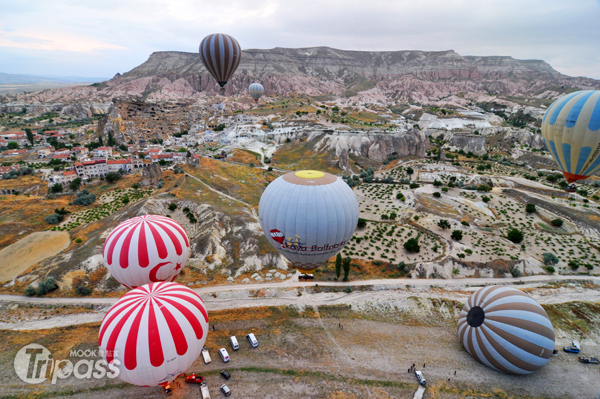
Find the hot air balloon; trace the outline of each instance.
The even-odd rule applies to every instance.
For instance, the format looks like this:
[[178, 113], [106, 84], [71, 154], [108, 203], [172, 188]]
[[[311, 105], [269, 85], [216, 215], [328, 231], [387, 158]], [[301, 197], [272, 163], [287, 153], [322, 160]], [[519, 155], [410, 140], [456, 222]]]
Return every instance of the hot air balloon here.
[[548, 363], [554, 349], [555, 337], [553, 326], [544, 309], [530, 296], [515, 288], [500, 286], [491, 286], [480, 289], [471, 296], [462, 309], [458, 323], [458, 335], [465, 349], [477, 360], [490, 368], [512, 374], [529, 374], [539, 369]]
[[569, 183], [589, 177], [600, 169], [600, 91], [579, 91], [564, 96], [555, 101], [547, 110], [542, 121], [542, 134], [549, 152], [551, 153]]
[[145, 215], [126, 220], [117, 226], [106, 239], [103, 250], [104, 261], [111, 275], [122, 284], [129, 288], [135, 288], [151, 282], [166, 281], [173, 281], [187, 262], [189, 255], [189, 239], [184, 229], [176, 222], [169, 218], [157, 215]]
[[208, 71], [216, 80], [223, 92], [224, 86], [236, 70], [241, 60], [241, 49], [239, 44], [236, 39], [228, 35], [227, 34], [212, 34], [205, 37], [200, 44], [199, 49], [199, 55], [202, 62]]
[[118, 377], [131, 384], [142, 386], [150, 386], [165, 385], [187, 370], [198, 357], [206, 340], [208, 329], [208, 315], [202, 300], [194, 291], [180, 284], [168, 282], [159, 282], [142, 286], [129, 292], [120, 299], [109, 309], [102, 322], [99, 334], [99, 347], [106, 362], [119, 369]]
[[256, 104], [258, 101], [262, 96], [264, 92], [264, 87], [259, 83], [253, 83], [249, 86], [248, 90], [250, 95], [254, 100]]
[[262, 229], [268, 241], [299, 270], [306, 273], [316, 270], [319, 266], [342, 249], [352, 236], [357, 226], [359, 210], [357, 200], [351, 188], [340, 179], [328, 173], [317, 171], [305, 170], [286, 174], [271, 182], [263, 193], [259, 203], [259, 218]]

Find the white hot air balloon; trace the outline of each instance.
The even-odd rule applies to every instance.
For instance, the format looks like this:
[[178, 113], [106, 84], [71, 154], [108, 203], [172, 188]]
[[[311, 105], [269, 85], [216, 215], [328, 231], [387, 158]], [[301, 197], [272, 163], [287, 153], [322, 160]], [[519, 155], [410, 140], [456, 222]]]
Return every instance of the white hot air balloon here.
[[144, 215], [124, 221], [115, 228], [106, 239], [103, 250], [103, 256], [106, 266], [113, 277], [122, 284], [129, 288], [133, 288], [153, 282], [164, 281], [173, 281], [187, 262], [189, 255], [189, 239], [183, 227], [176, 222], [169, 218], [157, 215]]
[[262, 96], [264, 92], [264, 87], [259, 83], [253, 83], [249, 86], [248, 90], [250, 95], [254, 100], [256, 104], [258, 101]]
[[552, 324], [544, 309], [531, 297], [518, 289], [502, 286], [483, 287], [473, 294], [465, 304], [460, 315], [458, 323], [458, 335], [465, 349], [477, 360], [490, 368], [512, 374], [529, 374], [539, 369], [548, 363], [554, 350], [555, 336]]
[[261, 197], [259, 205], [259, 215], [261, 227], [268, 241], [299, 270], [303, 272], [312, 272], [342, 249], [352, 236], [357, 226], [359, 210], [357, 199], [351, 188], [342, 180], [331, 174], [318, 171], [306, 171], [290, 172], [276, 179], [266, 188]]
[[180, 284], [168, 282], [159, 282], [142, 286], [127, 293], [109, 309], [102, 322], [99, 334], [99, 347], [105, 360], [111, 367], [119, 370], [118, 377], [129, 383], [140, 386], [149, 386], [166, 385], [187, 370], [199, 356], [206, 340], [208, 329], [208, 315], [202, 300], [194, 291]]

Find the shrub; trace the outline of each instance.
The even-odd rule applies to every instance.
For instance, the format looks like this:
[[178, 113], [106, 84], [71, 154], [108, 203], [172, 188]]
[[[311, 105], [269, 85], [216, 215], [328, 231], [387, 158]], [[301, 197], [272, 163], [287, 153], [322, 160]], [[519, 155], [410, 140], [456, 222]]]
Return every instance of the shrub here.
[[469, 222], [465, 221], [461, 221], [461, 224], [464, 226], [468, 226], [470, 225]]
[[24, 292], [26, 296], [34, 296], [36, 293], [36, 289], [34, 287], [30, 286], [28, 286], [25, 290]]
[[451, 226], [447, 219], [442, 219], [437, 222], [438, 227], [439, 227], [443, 229], [449, 229]]
[[413, 219], [416, 221], [420, 220], [419, 219], [419, 217], [420, 216], [417, 215], [413, 216]]
[[510, 269], [510, 271], [511, 275], [516, 278], [517, 276], [518, 278], [521, 274], [521, 270], [516, 267], [514, 267]]
[[52, 214], [47, 216], [43, 219], [49, 224], [56, 224], [60, 223], [63, 219], [63, 216], [59, 214], [55, 213]]
[[120, 180], [121, 177], [119, 173], [114, 172], [110, 172], [105, 175], [105, 180], [109, 183], [114, 183], [119, 180]]
[[562, 227], [563, 224], [563, 220], [559, 218], [558, 218], [551, 221], [551, 224], [556, 227]]
[[481, 198], [484, 203], [488, 203], [491, 199], [490, 197], [484, 195], [484, 196], [481, 197]]
[[452, 270], [452, 274], [458, 275], [460, 272], [459, 268], [455, 267]]
[[570, 260], [568, 263], [568, 266], [573, 270], [577, 270], [579, 267], [580, 266], [578, 262], [574, 260]]
[[457, 241], [459, 241], [463, 238], [463, 234], [461, 230], [453, 230], [451, 236], [451, 238]]
[[378, 266], [382, 265], [381, 264], [381, 261], [377, 260], [375, 260], [374, 262], [373, 260], [373, 265]]
[[439, 198], [441, 197], [441, 193], [439, 192], [434, 192], [433, 195], [435, 198]]
[[434, 180], [433, 184], [435, 187], [439, 187], [442, 186], [442, 182], [438, 181], [439, 180]]
[[69, 188], [73, 191], [75, 191], [79, 189], [81, 185], [81, 178], [77, 178], [75, 179], [69, 183]]
[[158, 189], [162, 189], [163, 188], [165, 183], [164, 180], [162, 180], [157, 183], [157, 187]]
[[419, 187], [419, 184], [415, 183], [410, 183], [409, 185], [410, 189], [415, 189]]
[[122, 198], [122, 203], [126, 205], [127, 204], [131, 201], [130, 200], [128, 196], [126, 196]]
[[406, 168], [406, 172], [408, 175], [412, 175], [414, 172], [414, 171], [412, 167], [408, 167]]
[[484, 192], [490, 192], [492, 189], [492, 187], [488, 185], [484, 185], [482, 184], [477, 186], [477, 191]]
[[408, 271], [408, 267], [405, 263], [404, 261], [400, 261], [397, 267], [401, 272], [406, 272]]
[[84, 241], [80, 238], [75, 238], [74, 241], [75, 243], [80, 244]]
[[531, 203], [527, 203], [529, 204], [526, 204], [526, 208], [525, 209], [528, 214], [530, 214], [536, 212], [536, 208], [535, 204]]
[[553, 266], [546, 266], [545, 268], [548, 273], [553, 274], [554, 274], [556, 270], [555, 269]]
[[449, 191], [448, 187], [443, 187], [442, 186], [441, 191], [447, 193]]
[[420, 252], [420, 246], [417, 239], [415, 238], [410, 238], [404, 243], [404, 247], [407, 251], [412, 253], [416, 253]]
[[136, 190], [139, 188], [139, 184], [137, 183], [133, 183], [131, 187]]
[[472, 255], [473, 251], [472, 250], [467, 248], [467, 249], [464, 250], [464, 252], [470, 255]]
[[81, 192], [77, 193], [77, 197], [73, 200], [73, 204], [77, 205], [81, 205], [85, 206], [90, 205], [94, 202], [96, 198], [95, 194], [91, 193], [90, 194], [88, 190], [82, 190]]
[[175, 211], [177, 208], [177, 204], [175, 203], [170, 203], [168, 207], [169, 210], [171, 211]]
[[38, 288], [36, 292], [37, 296], [42, 296], [47, 294], [57, 289], [58, 287], [55, 280], [52, 278], [48, 278], [39, 284]]
[[560, 261], [559, 260], [553, 253], [549, 253], [547, 252], [542, 254], [543, 260], [543, 262], [547, 265], [554, 265], [558, 263]]
[[524, 236], [524, 233], [516, 228], [511, 228], [507, 233], [507, 234], [506, 238], [514, 243], [519, 243], [523, 240]]
[[80, 285], [78, 285], [75, 289], [75, 293], [79, 296], [86, 296], [92, 293], [92, 289], [86, 286]]
[[345, 292], [349, 294], [350, 293], [352, 292], [352, 288], [350, 286], [346, 286], [344, 290]]
[[57, 183], [52, 186], [51, 191], [54, 193], [59, 193], [63, 191], [63, 186], [61, 184]]

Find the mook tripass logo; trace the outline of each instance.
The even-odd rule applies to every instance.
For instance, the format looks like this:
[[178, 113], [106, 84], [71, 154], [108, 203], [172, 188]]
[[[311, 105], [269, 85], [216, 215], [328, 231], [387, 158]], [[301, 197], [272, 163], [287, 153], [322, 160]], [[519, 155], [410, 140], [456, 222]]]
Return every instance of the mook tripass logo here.
[[[14, 365], [15, 371], [18, 377], [25, 382], [31, 384], [38, 384], [50, 379], [52, 384], [56, 384], [58, 379], [66, 379], [72, 375], [78, 379], [100, 379], [107, 377], [111, 379], [117, 377], [120, 371], [117, 367], [121, 364], [119, 360], [112, 361], [111, 364], [107, 364], [103, 357], [103, 352], [98, 349], [76, 350], [71, 350], [69, 357], [82, 358], [74, 363], [70, 360], [66, 359], [54, 359], [50, 351], [42, 345], [32, 343], [21, 348], [17, 353], [14, 360]], [[115, 350], [114, 357], [118, 355]]]
[[270, 234], [272, 238], [280, 244], [283, 244], [284, 238], [285, 240], [284, 234], [280, 231], [276, 229], [272, 229], [274, 230], [270, 230]]

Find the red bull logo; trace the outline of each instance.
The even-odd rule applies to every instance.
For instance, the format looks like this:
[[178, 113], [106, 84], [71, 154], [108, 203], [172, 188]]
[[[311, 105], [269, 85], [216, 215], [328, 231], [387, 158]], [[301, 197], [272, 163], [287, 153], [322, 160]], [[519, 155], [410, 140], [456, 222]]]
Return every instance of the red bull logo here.
[[272, 229], [274, 230], [270, 230], [270, 234], [272, 238], [280, 244], [283, 244], [284, 238], [285, 240], [284, 234], [280, 231], [276, 229]]

